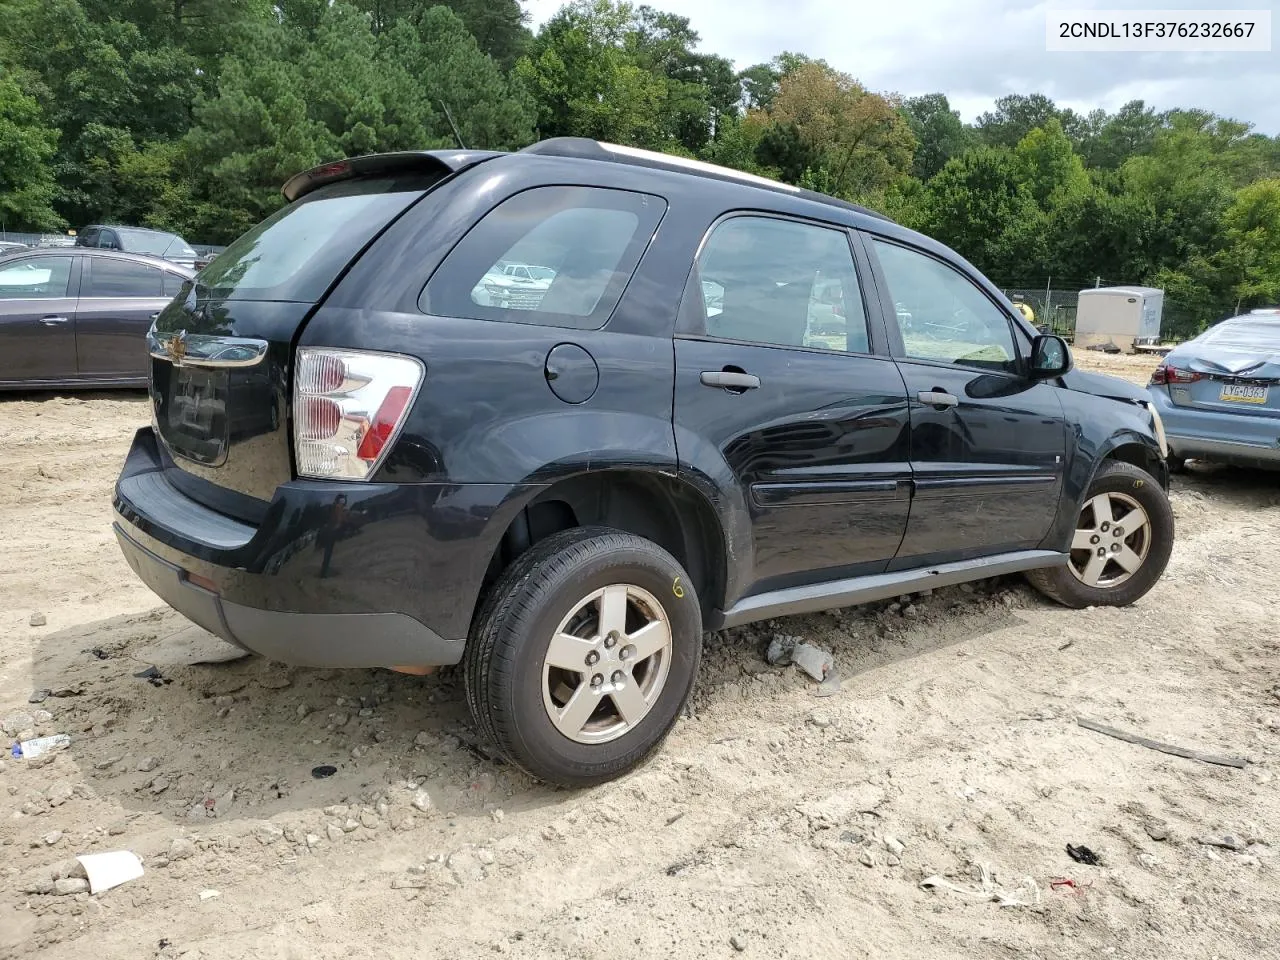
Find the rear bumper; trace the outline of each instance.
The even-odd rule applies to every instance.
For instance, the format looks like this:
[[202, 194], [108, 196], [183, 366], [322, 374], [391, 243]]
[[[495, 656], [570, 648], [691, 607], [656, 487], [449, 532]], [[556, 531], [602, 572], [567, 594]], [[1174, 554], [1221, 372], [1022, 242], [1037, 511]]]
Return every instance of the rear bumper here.
[[1150, 393], [1163, 421], [1171, 454], [1177, 457], [1208, 460], [1250, 466], [1280, 467], [1280, 418], [1193, 409], [1172, 403], [1165, 388], [1153, 387]]
[[465, 640], [447, 640], [403, 613], [305, 613], [267, 610], [232, 602], [190, 580], [187, 571], [153, 553], [128, 535], [118, 519], [113, 528], [127, 561], [139, 578], [170, 606], [209, 631], [242, 648], [277, 661], [308, 666], [347, 667], [456, 664], [461, 658]]
[[171, 485], [152, 430], [139, 430], [116, 487], [114, 531], [126, 558], [137, 575], [168, 604], [208, 630], [245, 649], [287, 663], [312, 666], [353, 667], [447, 664], [459, 662], [484, 573], [503, 532], [524, 501], [523, 488], [506, 485], [383, 484], [295, 481], [278, 486], [260, 525], [252, 525], [209, 509]]

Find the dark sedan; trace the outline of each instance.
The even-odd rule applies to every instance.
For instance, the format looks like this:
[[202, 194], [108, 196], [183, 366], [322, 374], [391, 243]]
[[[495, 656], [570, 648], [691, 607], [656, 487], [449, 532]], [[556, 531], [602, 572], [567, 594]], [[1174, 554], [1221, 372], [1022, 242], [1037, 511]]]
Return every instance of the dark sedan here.
[[191, 270], [162, 259], [113, 251], [71, 247], [55, 249], [36, 249], [0, 257], [0, 389], [26, 389], [42, 387], [131, 387], [147, 385], [149, 365], [146, 335], [152, 321], [194, 274]]

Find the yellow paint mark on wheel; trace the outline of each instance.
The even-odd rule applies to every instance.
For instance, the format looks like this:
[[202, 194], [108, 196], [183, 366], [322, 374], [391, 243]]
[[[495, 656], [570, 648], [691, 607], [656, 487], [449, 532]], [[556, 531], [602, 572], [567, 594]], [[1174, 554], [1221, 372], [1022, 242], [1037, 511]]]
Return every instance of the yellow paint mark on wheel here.
[[676, 598], [684, 598], [684, 589], [680, 583], [680, 577], [676, 577], [673, 582], [673, 593]]
[[1144, 486], [1145, 480], [1139, 479], [1134, 481], [1135, 488], [1141, 488]]

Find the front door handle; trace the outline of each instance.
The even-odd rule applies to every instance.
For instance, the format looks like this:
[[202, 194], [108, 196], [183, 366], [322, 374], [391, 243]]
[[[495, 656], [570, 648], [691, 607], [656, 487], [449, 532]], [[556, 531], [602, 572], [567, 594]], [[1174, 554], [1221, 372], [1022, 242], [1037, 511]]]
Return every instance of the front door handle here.
[[726, 370], [719, 371], [703, 371], [700, 376], [700, 382], [704, 385], [740, 392], [744, 390], [759, 388], [761, 384], [760, 377], [740, 371]]
[[66, 323], [68, 322], [68, 318], [64, 316], [47, 316], [42, 318], [41, 318], [39, 322], [47, 326], [52, 326]]
[[921, 403], [941, 409], [958, 406], [959, 401], [957, 397], [936, 387], [930, 391], [922, 391], [917, 394], [917, 398]]

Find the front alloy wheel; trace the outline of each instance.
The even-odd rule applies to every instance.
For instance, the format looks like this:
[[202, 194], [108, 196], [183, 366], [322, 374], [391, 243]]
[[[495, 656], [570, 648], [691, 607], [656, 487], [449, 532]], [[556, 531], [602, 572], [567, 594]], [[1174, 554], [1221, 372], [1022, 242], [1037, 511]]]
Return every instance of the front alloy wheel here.
[[1137, 573], [1149, 554], [1151, 543], [1151, 525], [1147, 513], [1134, 497], [1118, 492], [1103, 492], [1089, 499], [1080, 515], [1070, 552], [1069, 568], [1084, 585], [1099, 588], [1113, 588], [1124, 583]]
[[1168, 563], [1174, 539], [1174, 521], [1168, 498], [1154, 476], [1129, 463], [1108, 460], [1099, 467], [1082, 504], [1070, 543], [1067, 564], [1028, 572], [1027, 579], [1041, 592], [1067, 606], [1078, 608], [1095, 605], [1122, 606], [1135, 602], [1155, 585]]

